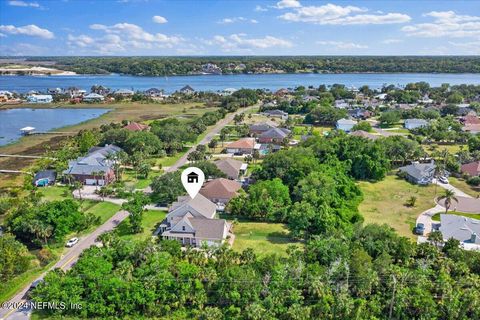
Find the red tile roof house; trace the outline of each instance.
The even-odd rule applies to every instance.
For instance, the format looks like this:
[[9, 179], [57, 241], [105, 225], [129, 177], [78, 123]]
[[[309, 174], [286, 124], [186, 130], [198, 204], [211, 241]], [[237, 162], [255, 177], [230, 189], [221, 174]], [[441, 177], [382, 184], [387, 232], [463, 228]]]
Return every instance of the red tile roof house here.
[[470, 163], [464, 164], [461, 167], [462, 174], [463, 173], [473, 177], [476, 176], [480, 176], [480, 161], [475, 161]]
[[130, 122], [129, 124], [123, 127], [123, 129], [125, 129], [129, 131], [145, 131], [150, 129], [151, 128], [147, 125], [135, 122]]
[[227, 153], [232, 154], [252, 154], [254, 149], [256, 145], [255, 139], [253, 138], [242, 138], [238, 140], [231, 143], [226, 146], [226, 149]]
[[202, 188], [199, 193], [214, 203], [219, 204], [225, 205], [234, 197], [238, 195], [238, 192], [241, 188], [241, 184], [233, 180], [223, 178], [219, 178], [210, 181], [205, 184]]
[[464, 125], [462, 128], [463, 131], [473, 133], [480, 133], [480, 118], [474, 115], [467, 115], [461, 119]]

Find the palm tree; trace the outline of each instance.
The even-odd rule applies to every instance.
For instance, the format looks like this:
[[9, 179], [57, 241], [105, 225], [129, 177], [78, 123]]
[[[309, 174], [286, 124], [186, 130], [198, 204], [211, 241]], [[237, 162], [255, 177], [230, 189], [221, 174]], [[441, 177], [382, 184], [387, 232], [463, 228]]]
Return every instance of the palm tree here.
[[453, 201], [457, 202], [458, 204], [458, 200], [455, 195], [454, 191], [447, 189], [444, 194], [445, 195], [440, 196], [438, 200], [444, 200], [445, 207], [446, 209], [445, 214], [447, 214]]

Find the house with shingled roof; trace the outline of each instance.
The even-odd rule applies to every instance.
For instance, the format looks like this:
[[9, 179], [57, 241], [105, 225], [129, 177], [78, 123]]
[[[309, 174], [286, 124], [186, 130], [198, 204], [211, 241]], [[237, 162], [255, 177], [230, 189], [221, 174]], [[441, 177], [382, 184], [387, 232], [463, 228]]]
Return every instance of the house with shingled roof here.
[[462, 165], [461, 168], [461, 172], [472, 177], [479, 176], [480, 176], [480, 161], [475, 161], [473, 162], [467, 163]]
[[238, 140], [230, 143], [226, 146], [226, 152], [230, 154], [240, 154], [238, 155], [252, 154], [256, 146], [256, 142], [254, 138], [242, 138]]
[[236, 181], [223, 178], [219, 178], [207, 182], [200, 190], [199, 193], [214, 203], [219, 204], [223, 206], [227, 204], [232, 198], [238, 195], [238, 191], [241, 189], [242, 185]]
[[203, 243], [212, 246], [218, 246], [225, 242], [230, 232], [231, 226], [225, 219], [216, 219], [216, 205], [201, 194], [197, 194], [193, 199], [188, 196], [182, 196], [170, 206], [168, 214], [155, 233], [165, 239], [178, 241], [184, 246], [201, 247]]
[[228, 159], [223, 159], [215, 161], [214, 163], [217, 168], [226, 175], [229, 179], [236, 180], [240, 178], [246, 172], [248, 165], [248, 164], [235, 159], [227, 158]]

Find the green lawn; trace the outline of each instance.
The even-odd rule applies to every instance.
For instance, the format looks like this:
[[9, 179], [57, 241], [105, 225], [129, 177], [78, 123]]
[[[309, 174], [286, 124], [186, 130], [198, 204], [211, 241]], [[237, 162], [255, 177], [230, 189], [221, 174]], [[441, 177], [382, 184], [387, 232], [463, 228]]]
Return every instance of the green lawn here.
[[38, 190], [44, 195], [43, 198], [44, 201], [49, 201], [62, 200], [68, 198], [72, 198], [72, 193], [68, 187], [66, 186], [49, 186], [47, 187], [39, 188]]
[[165, 217], [167, 213], [166, 211], [152, 210], [148, 210], [144, 212], [142, 223], [143, 228], [143, 232], [138, 234], [134, 234], [130, 233], [128, 222], [128, 219], [124, 220], [117, 228], [119, 236], [125, 239], [132, 240], [144, 240], [152, 236], [154, 231], [155, 231], [157, 226]]
[[449, 177], [448, 179], [451, 185], [455, 186], [456, 187], [462, 191], [472, 196], [473, 197], [477, 197], [480, 193], [480, 186], [478, 187], [470, 186], [469, 183], [468, 185], [464, 179], [452, 177]]
[[[428, 209], [434, 207], [435, 190], [435, 186], [420, 186], [411, 184], [400, 178], [395, 175], [389, 175], [384, 180], [374, 183], [361, 181], [359, 185], [364, 195], [364, 199], [358, 208], [365, 219], [365, 223], [387, 224], [396, 230], [400, 235], [413, 238], [412, 230], [419, 214]], [[411, 196], [415, 196], [417, 199], [415, 207], [408, 207], [404, 204]], [[437, 195], [444, 190], [437, 186]]]
[[233, 249], [238, 252], [240, 252], [248, 248], [252, 248], [257, 254], [262, 255], [275, 254], [286, 255], [286, 251], [288, 246], [298, 242], [293, 241], [289, 236], [289, 232], [285, 225], [280, 223], [252, 222], [245, 222], [239, 221], [233, 228], [233, 232], [235, 236], [235, 240], [233, 245]]
[[447, 150], [450, 154], [454, 154], [458, 153], [461, 149], [465, 150], [469, 148], [465, 145], [456, 144], [450, 145], [444, 145], [433, 144], [429, 145], [424, 145], [424, 149], [426, 150], [429, 155], [435, 150], [438, 152], [440, 152], [444, 150]]
[[171, 166], [180, 159], [189, 148], [184, 148], [182, 151], [172, 156], [161, 158], [157, 161], [157, 164], [161, 164], [163, 168], [164, 167], [167, 166], [167, 167]]
[[[449, 212], [448, 214], [456, 215], [461, 216], [462, 216], [475, 219], [480, 220], [480, 214], [476, 214], [459, 212]], [[444, 213], [443, 211], [442, 213], [438, 213], [433, 216], [432, 215], [432, 220], [435, 221], [440, 221], [440, 215]]]
[[135, 177], [135, 173], [131, 170], [125, 170], [125, 171], [122, 176], [122, 181], [124, 181], [125, 182], [127, 186], [131, 186], [135, 189], [143, 189], [149, 186], [152, 182], [155, 177], [161, 175], [163, 171], [161, 170], [151, 171], [147, 179], [145, 179], [139, 176], [138, 178]]

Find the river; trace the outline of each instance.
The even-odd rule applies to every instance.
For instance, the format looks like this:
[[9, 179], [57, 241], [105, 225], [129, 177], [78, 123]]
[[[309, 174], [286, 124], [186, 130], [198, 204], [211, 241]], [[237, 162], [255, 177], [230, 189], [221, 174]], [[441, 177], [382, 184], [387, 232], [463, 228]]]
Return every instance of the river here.
[[426, 81], [432, 86], [438, 86], [443, 83], [458, 84], [480, 84], [480, 74], [452, 74], [410, 73], [394, 74], [356, 73], [354, 74], [291, 74], [217, 75], [181, 76], [163, 77], [143, 77], [115, 75], [87, 75], [65, 76], [0, 76], [0, 90], [14, 91], [24, 93], [31, 90], [44, 91], [48, 88], [60, 88], [77, 87], [89, 91], [92, 85], [102, 85], [115, 90], [122, 88], [137, 90], [145, 90], [153, 87], [163, 89], [168, 93], [178, 90], [188, 84], [198, 91], [220, 91], [227, 88], [263, 88], [273, 90], [281, 88], [292, 88], [300, 85], [307, 86], [331, 85], [337, 83], [357, 87], [368, 85], [372, 88], [379, 88], [386, 84], [401, 85], [414, 82]]
[[21, 108], [19, 109], [14, 109], [0, 110], [0, 146], [14, 142], [21, 137], [20, 129], [27, 126], [34, 127], [36, 132], [45, 132], [50, 130], [80, 123], [91, 119], [96, 118], [109, 111], [109, 109], [64, 109], [60, 108], [52, 109], [39, 109]]

